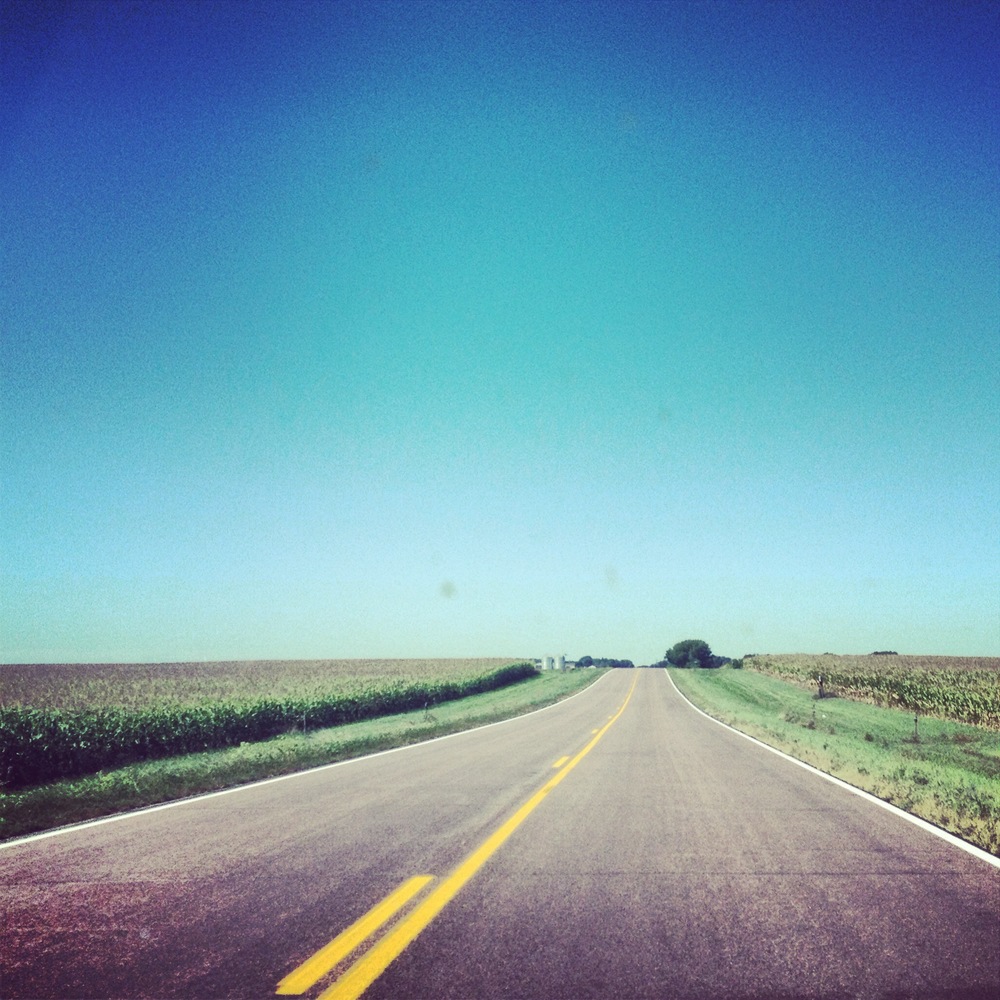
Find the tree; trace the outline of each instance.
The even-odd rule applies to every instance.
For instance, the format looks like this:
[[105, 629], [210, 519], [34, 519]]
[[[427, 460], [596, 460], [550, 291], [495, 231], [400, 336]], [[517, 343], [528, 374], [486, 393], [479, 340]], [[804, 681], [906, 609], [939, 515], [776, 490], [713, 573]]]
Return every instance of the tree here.
[[704, 640], [696, 639], [687, 639], [677, 643], [665, 652], [665, 659], [676, 667], [709, 667], [717, 665], [709, 646]]

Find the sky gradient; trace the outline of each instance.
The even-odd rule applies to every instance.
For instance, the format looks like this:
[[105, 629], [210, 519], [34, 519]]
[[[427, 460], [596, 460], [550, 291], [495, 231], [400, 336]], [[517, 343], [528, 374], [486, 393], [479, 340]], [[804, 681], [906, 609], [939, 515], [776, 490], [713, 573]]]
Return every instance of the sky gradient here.
[[154, 661], [265, 658], [594, 655], [655, 662], [678, 639], [702, 637], [719, 653], [806, 651], [1000, 655], [1000, 7], [985, 3], [11, 3], [1, 12], [0, 464], [0, 662]]

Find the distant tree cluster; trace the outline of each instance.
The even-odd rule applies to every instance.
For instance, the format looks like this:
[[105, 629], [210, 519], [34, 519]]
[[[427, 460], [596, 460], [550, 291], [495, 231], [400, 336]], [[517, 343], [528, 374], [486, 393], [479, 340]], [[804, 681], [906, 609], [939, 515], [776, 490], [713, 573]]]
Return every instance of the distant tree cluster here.
[[622, 668], [634, 668], [634, 663], [630, 660], [599, 657], [595, 658], [588, 655], [582, 657], [577, 660], [577, 667]]
[[[672, 666], [686, 668], [690, 667], [715, 668], [734, 662], [729, 658], [713, 654], [708, 643], [699, 639], [687, 639], [679, 642], [666, 651], [664, 659], [653, 666]], [[737, 664], [742, 667], [742, 661]]]
[[879, 656], [898, 655], [897, 651], [889, 650], [883, 650], [881, 651], [875, 651], [869, 655]]

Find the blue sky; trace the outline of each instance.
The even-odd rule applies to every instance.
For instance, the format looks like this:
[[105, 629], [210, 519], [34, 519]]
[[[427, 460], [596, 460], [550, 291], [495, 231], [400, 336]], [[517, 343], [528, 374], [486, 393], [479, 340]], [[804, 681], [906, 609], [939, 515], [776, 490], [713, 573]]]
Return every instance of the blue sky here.
[[0, 469], [0, 660], [6, 662], [585, 654], [653, 661], [680, 638], [702, 637], [719, 653], [810, 651], [1000, 655], [1000, 77], [995, 66], [1000, 20], [995, 4], [853, 3], [12, 3], [3, 8], [0, 267]]

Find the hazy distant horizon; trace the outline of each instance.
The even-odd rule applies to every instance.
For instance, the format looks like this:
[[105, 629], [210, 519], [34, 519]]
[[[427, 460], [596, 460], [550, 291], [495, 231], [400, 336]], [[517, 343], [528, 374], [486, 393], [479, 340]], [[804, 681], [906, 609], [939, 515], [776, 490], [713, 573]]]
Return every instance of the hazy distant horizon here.
[[[319, 657], [290, 659], [260, 658], [188, 661], [75, 661], [53, 662], [42, 661], [0, 662], [0, 667], [39, 666], [87, 667], [102, 666], [181, 666], [193, 664], [221, 665], [264, 663], [284, 664], [299, 663], [343, 663], [380, 661], [389, 662], [463, 662], [476, 661], [510, 663], [541, 661], [547, 656], [552, 658], [561, 654], [548, 653], [506, 657], [502, 656], [396, 657]], [[734, 659], [746, 656], [793, 656], [812, 657], [824, 655], [841, 656], [872, 656], [876, 651], [857, 652], [809, 651], [748, 651], [744, 654], [734, 654], [713, 650], [716, 654]], [[900, 657], [951, 659], [1000, 660], [1000, 656], [982, 655], [968, 655], [956, 656], [952, 654], [905, 651], [893, 651]], [[663, 662], [663, 654], [652, 659], [632, 661], [635, 668], [647, 668]], [[577, 661], [591, 654], [582, 653], [575, 655], [565, 654], [567, 667], [576, 668]], [[614, 657], [597, 654], [592, 659], [632, 659], [628, 657]]]
[[120, 3], [6, 3], [0, 13], [0, 180], [6, 203], [0, 253], [0, 660], [7, 662], [182, 662], [191, 660], [464, 657], [506, 648], [653, 662], [681, 638], [704, 638], [717, 653], [898, 650], [927, 655], [1000, 656], [1000, 9], [997, 5], [677, 3]]

